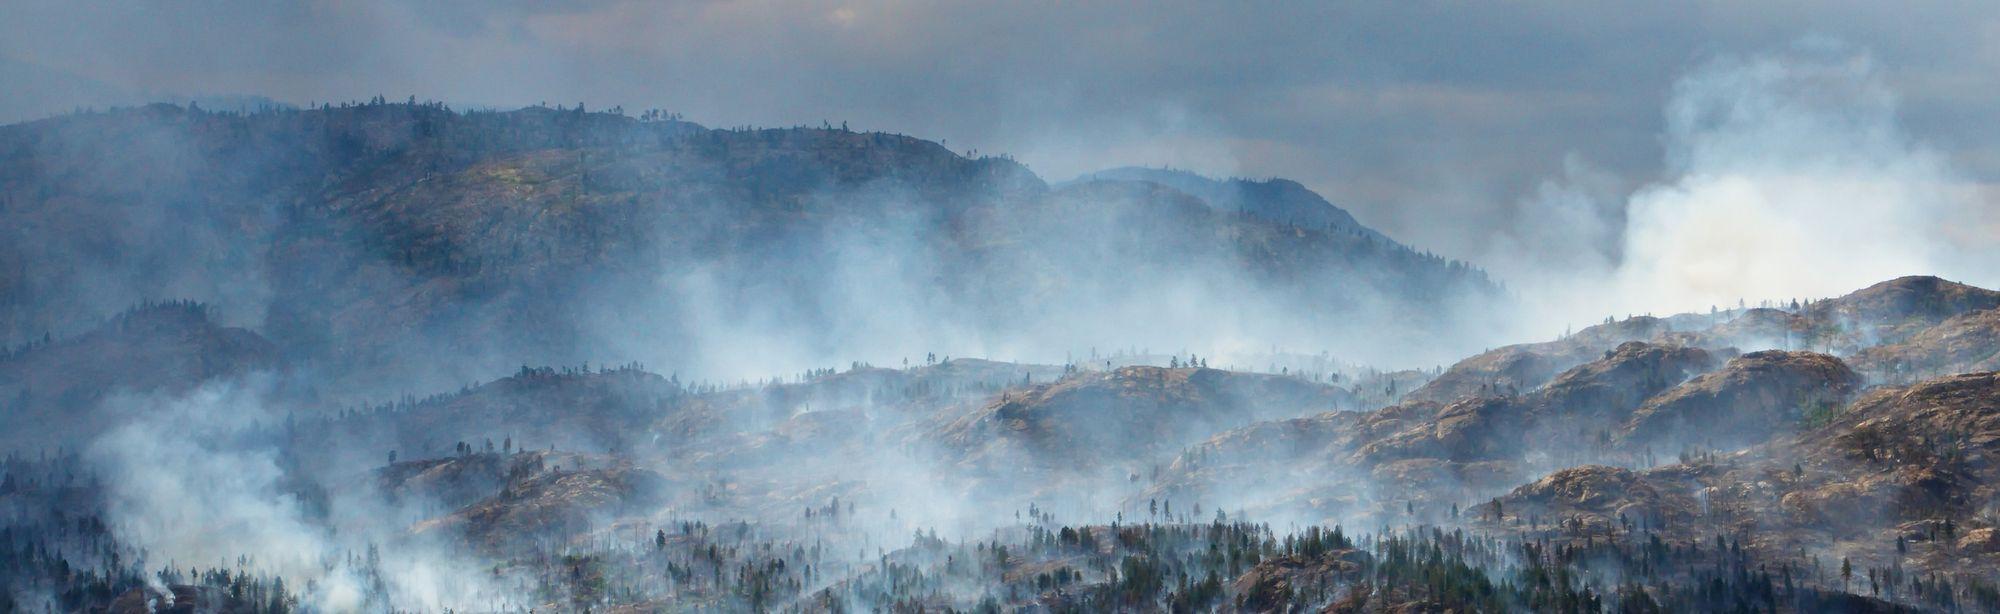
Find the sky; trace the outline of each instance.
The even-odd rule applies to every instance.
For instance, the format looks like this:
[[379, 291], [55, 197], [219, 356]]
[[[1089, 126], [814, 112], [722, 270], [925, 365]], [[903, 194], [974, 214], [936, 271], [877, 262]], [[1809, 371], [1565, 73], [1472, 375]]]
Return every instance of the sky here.
[[1891, 94], [1894, 129], [1939, 157], [1950, 180], [1987, 199], [2000, 176], [2000, 56], [2000, 9], [1986, 3], [1744, 2], [1361, 3], [703, 2], [379, 0], [150, 3], [0, 0], [0, 121], [20, 121], [74, 108], [215, 95], [257, 95], [292, 103], [417, 96], [464, 106], [512, 107], [539, 103], [668, 110], [708, 126], [838, 124], [937, 139], [957, 151], [1012, 155], [1052, 182], [1119, 165], [1166, 166], [1219, 175], [1298, 179], [1381, 231], [1423, 249], [1507, 269], [1511, 259], [1496, 252], [1554, 238], [1518, 231], [1552, 191], [1611, 200], [1612, 217], [1622, 217], [1628, 196], [1673, 175], [1671, 104], [1689, 75], [1721, 61], [1820, 45], [1870, 62], [1870, 78]]

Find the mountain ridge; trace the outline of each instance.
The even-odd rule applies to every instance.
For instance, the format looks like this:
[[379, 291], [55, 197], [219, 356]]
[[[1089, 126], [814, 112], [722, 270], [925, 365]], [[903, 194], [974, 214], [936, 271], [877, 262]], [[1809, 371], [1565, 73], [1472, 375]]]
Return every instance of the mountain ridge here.
[[1284, 223], [1312, 227], [1326, 227], [1360, 234], [1381, 241], [1395, 241], [1385, 234], [1362, 224], [1351, 214], [1298, 182], [1282, 178], [1251, 179], [1241, 178], [1216, 179], [1192, 171], [1138, 167], [1118, 167], [1085, 174], [1066, 183], [1108, 179], [1152, 182], [1196, 196], [1217, 210], [1232, 210]]
[[[948, 330], [918, 331], [920, 337], [1020, 339], [1028, 323], [1155, 313], [1161, 327], [1207, 326], [1216, 319], [1154, 309], [1126, 289], [1177, 286], [1195, 309], [1238, 310], [1233, 326], [1264, 327], [1275, 338], [1274, 318], [1292, 321], [1322, 340], [1349, 334], [1431, 336], [1431, 329], [1506, 300], [1500, 286], [1469, 265], [1422, 253], [1361, 227], [1311, 227], [1234, 210], [1173, 187], [1145, 191], [1111, 180], [1052, 186], [1009, 158], [965, 158], [931, 140], [830, 128], [711, 129], [687, 122], [548, 108], [459, 113], [436, 103], [375, 103], [240, 113], [204, 111], [163, 104], [66, 116], [0, 128], [0, 294], [39, 300], [0, 304], [0, 334], [20, 339], [88, 327], [92, 317], [151, 296], [180, 296], [212, 303], [304, 359], [353, 372], [358, 380], [419, 378], [402, 389], [430, 387], [523, 363], [662, 361], [654, 347], [683, 347], [697, 355], [724, 341], [679, 323], [700, 317], [791, 322], [804, 354], [844, 352], [898, 325], [876, 303], [914, 303], [960, 315]], [[380, 367], [443, 348], [460, 358], [411, 370]], [[1285, 197], [1325, 202], [1293, 183]], [[88, 270], [84, 284], [63, 276]]]

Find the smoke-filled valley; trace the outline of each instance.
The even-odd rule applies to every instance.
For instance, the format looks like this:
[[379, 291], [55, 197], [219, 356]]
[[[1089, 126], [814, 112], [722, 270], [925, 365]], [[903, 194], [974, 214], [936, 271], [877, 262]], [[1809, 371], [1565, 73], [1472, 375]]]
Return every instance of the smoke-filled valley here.
[[[833, 122], [783, 128], [710, 128], [665, 111], [575, 106], [464, 109], [415, 97], [293, 106], [259, 98], [229, 110], [165, 103], [76, 111], [0, 129], [0, 612], [972, 611], [1003, 612], [2000, 611], [2000, 294], [1989, 208], [1948, 188], [1954, 170], [1895, 123], [1895, 104], [1871, 61], [1713, 61], [1674, 86], [1661, 177], [1628, 192], [1573, 160], [1486, 246], [1422, 246], [1379, 228], [1298, 181], [1107, 164], [1073, 178], [1040, 175], [1018, 160]], [[1432, 251], [1485, 254], [1499, 272]]]

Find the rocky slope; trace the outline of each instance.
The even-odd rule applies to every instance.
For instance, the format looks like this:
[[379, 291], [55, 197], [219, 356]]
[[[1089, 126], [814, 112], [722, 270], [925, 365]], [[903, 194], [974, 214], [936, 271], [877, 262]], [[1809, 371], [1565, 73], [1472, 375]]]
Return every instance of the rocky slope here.
[[[506, 455], [501, 461], [511, 469], [495, 490], [444, 515], [418, 522], [411, 528], [416, 534], [438, 534], [449, 540], [464, 539], [489, 552], [503, 554], [542, 543], [559, 543], [589, 534], [605, 519], [653, 513], [666, 501], [672, 487], [667, 479], [652, 470], [635, 467], [628, 461], [580, 456], [559, 456], [535, 452]], [[422, 487], [405, 482], [395, 485], [400, 488]]]
[[[1596, 359], [1565, 371], [1544, 388], [1517, 393], [1495, 389], [1447, 404], [1410, 400], [1374, 411], [1330, 413], [1302, 419], [1257, 424], [1218, 435], [1178, 456], [1158, 490], [1179, 498], [1204, 498], [1237, 491], [1289, 486], [1283, 493], [1257, 497], [1267, 501], [1285, 501], [1332, 514], [1352, 514], [1414, 499], [1444, 504], [1498, 484], [1515, 483], [1540, 468], [1619, 454], [1608, 447], [1610, 434], [1645, 400], [1713, 366], [1714, 358], [1701, 349], [1627, 342]], [[1361, 480], [1378, 485], [1370, 493], [1339, 487], [1344, 481]]]
[[1858, 390], [1862, 379], [1837, 358], [1821, 354], [1772, 350], [1748, 354], [1732, 359], [1716, 372], [1705, 374], [1645, 402], [1627, 418], [1619, 436], [1630, 445], [1647, 445], [1672, 441], [1689, 442], [1710, 448], [1735, 449], [1763, 442], [1778, 434], [1825, 421]]
[[1054, 382], [1001, 393], [956, 415], [942, 414], [925, 437], [948, 451], [958, 465], [992, 470], [1034, 467], [1083, 472], [1127, 471], [1174, 452], [1208, 434], [1262, 419], [1313, 414], [1345, 401], [1352, 404], [1352, 396], [1341, 389], [1287, 377], [1237, 373], [1205, 368], [1124, 367], [1112, 372], [1088, 372]]
[[2000, 439], [2000, 374], [1982, 373], [1937, 378], [1909, 386], [1876, 389], [1843, 406], [1831, 421], [1796, 435], [1780, 435], [1755, 448], [1732, 454], [1704, 453], [1645, 470], [1595, 466], [1560, 470], [1469, 510], [1468, 517], [1484, 526], [1546, 531], [1570, 540], [1592, 535], [1601, 541], [1625, 533], [1656, 533], [1670, 539], [1700, 539], [1722, 527], [1742, 539], [1742, 545], [1761, 556], [1783, 558], [1803, 551], [1852, 560], [1856, 569], [1912, 568], [1988, 574], [2000, 571], [2000, 557], [1991, 546], [1995, 469], [1992, 444]]
[[2000, 309], [1984, 309], [1955, 315], [1934, 326], [1922, 330], [1898, 342], [1869, 347], [1858, 351], [1852, 359], [1857, 369], [1882, 382], [1904, 384], [1917, 380], [1957, 373], [2000, 370]]
[[1539, 387], [1561, 372], [1595, 358], [1625, 342], [1647, 340], [1662, 336], [1670, 330], [1666, 323], [1656, 318], [1641, 316], [1593, 326], [1556, 341], [1505, 346], [1466, 358], [1452, 365], [1438, 377], [1405, 397], [1410, 400], [1446, 403], [1470, 396], [1498, 394], [1515, 394]]

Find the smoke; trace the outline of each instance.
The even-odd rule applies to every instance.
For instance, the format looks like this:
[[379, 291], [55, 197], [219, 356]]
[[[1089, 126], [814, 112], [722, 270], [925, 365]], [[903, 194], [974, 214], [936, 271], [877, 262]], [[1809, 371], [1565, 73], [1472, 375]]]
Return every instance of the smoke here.
[[[594, 280], [569, 312], [580, 334], [581, 360], [636, 362], [691, 378], [733, 381], [860, 362], [891, 366], [929, 354], [1057, 364], [1099, 348], [1147, 348], [1208, 356], [1221, 364], [1267, 365], [1272, 347], [1310, 354], [1329, 350], [1345, 359], [1419, 366], [1452, 359], [1486, 341], [1445, 331], [1460, 326], [1462, 312], [1494, 303], [1483, 280], [1379, 239], [1276, 219], [1238, 217], [1234, 203], [1202, 202], [1146, 181], [1110, 179], [1047, 187], [1012, 163], [994, 160], [922, 160], [1006, 173], [1026, 187], [989, 189], [972, 182], [930, 180], [904, 170], [858, 186], [819, 186], [798, 196], [812, 217], [747, 233], [737, 229], [771, 206], [752, 197], [705, 207], [663, 207], [662, 228], [700, 227], [753, 235], [754, 246], [729, 245], [687, 254], [669, 251], [634, 275]], [[882, 146], [901, 156], [925, 144], [893, 143]], [[785, 138], [852, 138], [836, 133]]]
[[240, 435], [250, 420], [270, 419], [253, 395], [232, 384], [202, 386], [184, 398], [157, 399], [126, 398], [112, 401], [134, 417], [100, 437], [89, 449], [88, 457], [106, 478], [107, 515], [130, 543], [153, 553], [159, 561], [201, 565], [224, 564], [241, 555], [287, 575], [311, 572], [327, 547], [325, 534], [304, 521], [300, 498], [279, 487], [284, 477], [275, 449], [239, 448], [228, 443]]
[[[1537, 273], [1558, 270], [1594, 278], [1610, 275], [1616, 267], [1622, 228], [1622, 211], [1617, 207], [1616, 178], [1592, 166], [1580, 156], [1572, 154], [1563, 160], [1563, 176], [1542, 181], [1524, 204], [1522, 214], [1511, 217], [1511, 224], [1494, 238], [1491, 257], [1500, 276], [1533, 284], [1552, 281]], [[1547, 290], [1531, 285], [1528, 290]]]
[[[146, 299], [198, 298], [214, 305], [223, 321], [244, 324], [259, 323], [272, 294], [258, 248], [274, 219], [275, 203], [258, 192], [253, 179], [283, 166], [283, 155], [254, 155], [215, 147], [180, 122], [162, 121], [136, 113], [119, 120], [61, 130], [36, 145], [32, 181], [12, 183], [0, 198], [8, 223], [0, 227], [0, 292], [9, 296], [0, 307], [0, 340], [10, 343], [51, 333], [60, 336], [93, 327], [100, 319]], [[110, 214], [84, 213], [91, 201], [123, 204]]]
[[1662, 136], [1666, 165], [1659, 179], [1606, 204], [1602, 181], [1573, 161], [1564, 179], [1545, 183], [1525, 204], [1517, 226], [1491, 260], [1532, 301], [1531, 309], [1555, 317], [1538, 319], [1536, 332], [1628, 313], [1693, 311], [1745, 300], [1833, 296], [1901, 275], [1931, 274], [1974, 283], [1993, 282], [1999, 238], [1982, 220], [1981, 204], [1942, 153], [1904, 133], [1897, 118], [1898, 102], [1882, 66], [1868, 53], [1821, 41], [1806, 41], [1780, 52], [1747, 57], [1718, 57], [1695, 68], [1674, 84]]
[[[121, 542], [145, 554], [141, 569], [221, 568], [283, 577], [311, 607], [326, 611], [354, 611], [387, 606], [402, 609], [434, 609], [509, 602], [508, 596], [483, 579], [476, 564], [457, 560], [436, 544], [421, 543], [405, 535], [404, 520], [412, 514], [386, 505], [365, 482], [329, 491], [320, 487], [280, 442], [265, 437], [283, 419], [267, 400], [267, 379], [211, 383], [179, 396], [117, 397], [106, 404], [131, 418], [93, 441], [84, 455], [91, 469], [103, 479], [104, 518]], [[377, 552], [376, 544], [394, 545], [379, 556], [359, 557], [358, 552]]]

